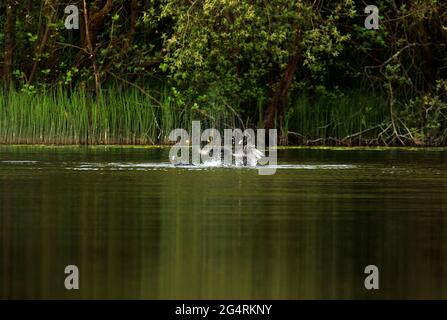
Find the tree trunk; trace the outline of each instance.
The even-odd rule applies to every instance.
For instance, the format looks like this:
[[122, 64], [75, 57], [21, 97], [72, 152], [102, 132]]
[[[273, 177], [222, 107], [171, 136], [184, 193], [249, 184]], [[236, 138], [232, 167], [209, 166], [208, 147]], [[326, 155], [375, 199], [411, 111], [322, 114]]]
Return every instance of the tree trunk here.
[[35, 49], [35, 60], [31, 69], [30, 75], [29, 75], [27, 83], [30, 84], [32, 83], [37, 73], [40, 61], [40, 57], [44, 51], [47, 45], [47, 43], [50, 39], [51, 31], [51, 25], [57, 15], [57, 8], [55, 0], [49, 0], [44, 2], [44, 6], [45, 14], [47, 20], [43, 34], [41, 39]]
[[123, 54], [126, 55], [130, 47], [132, 46], [136, 31], [136, 26], [139, 13], [139, 5], [138, 0], [132, 0], [131, 2], [130, 15], [130, 25], [126, 40], [125, 41], [122, 51]]
[[[96, 39], [98, 34], [103, 26], [106, 17], [111, 11], [113, 7], [113, 0], [107, 0], [106, 4], [102, 8], [98, 10], [94, 10], [97, 5], [99, 5], [100, 1], [96, 1], [92, 9], [87, 12], [88, 17], [89, 39], [86, 40], [91, 42], [94, 50], [96, 43]], [[86, 6], [84, 6], [84, 10], [86, 10]]]
[[[96, 58], [97, 40], [97, 36], [104, 24], [104, 22], [107, 16], [111, 11], [113, 7], [113, 1], [109, 0], [102, 6], [103, 1], [99, 0], [95, 0], [92, 5], [88, 5], [86, 0], [82, 0], [83, 14], [81, 28], [81, 41], [84, 52], [88, 52], [88, 58], [93, 68], [95, 80], [95, 92], [98, 99], [101, 88], [101, 80], [100, 73]], [[80, 58], [80, 56], [75, 60], [82, 60], [78, 62], [78, 66], [84, 64], [84, 58]]]
[[279, 118], [278, 119], [280, 124], [282, 124], [284, 120], [285, 111], [286, 105], [286, 100], [289, 90], [291, 84], [292, 84], [298, 65], [300, 59], [301, 53], [298, 43], [299, 37], [299, 33], [297, 33], [296, 38], [294, 44], [294, 51], [290, 54], [288, 62], [286, 68], [282, 77], [265, 112], [264, 119], [264, 128], [267, 130], [275, 128], [275, 119]]
[[6, 0], [6, 17], [4, 33], [5, 33], [4, 50], [4, 57], [3, 76], [5, 85], [9, 85], [12, 79], [13, 54], [14, 50], [14, 45], [16, 18], [16, 4], [15, 0]]
[[[88, 5], [85, 1], [81, 0], [81, 5], [82, 5], [84, 14], [80, 16], [80, 31], [81, 43], [83, 48], [89, 51], [90, 44], [94, 52], [96, 48], [97, 36], [103, 26], [105, 19], [110, 12], [113, 7], [113, 0], [108, 0], [107, 2], [103, 7], [99, 9], [102, 1], [95, 1], [92, 5]], [[88, 17], [88, 21], [85, 20], [87, 16]], [[89, 35], [87, 38], [87, 30]]]
[[96, 54], [95, 49], [93, 45], [90, 26], [90, 21], [91, 21], [90, 17], [88, 13], [88, 9], [87, 5], [86, 0], [83, 0], [84, 17], [85, 27], [85, 33], [86, 43], [85, 45], [90, 55], [90, 57], [94, 71], [95, 81], [95, 86], [96, 98], [99, 99], [99, 97], [101, 86], [101, 82], [99, 70], [96, 63]]

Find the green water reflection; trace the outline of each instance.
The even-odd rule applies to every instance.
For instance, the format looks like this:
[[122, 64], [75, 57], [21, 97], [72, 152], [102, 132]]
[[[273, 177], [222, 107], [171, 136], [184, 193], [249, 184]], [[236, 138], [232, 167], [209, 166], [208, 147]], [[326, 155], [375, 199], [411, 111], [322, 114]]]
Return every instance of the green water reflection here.
[[[110, 148], [76, 148], [0, 147], [0, 298], [78, 298], [207, 299], [410, 298], [447, 298], [447, 152], [377, 151], [279, 150], [279, 163], [304, 165], [299, 169], [280, 169], [274, 176], [259, 176], [255, 170], [224, 169], [194, 170], [144, 167], [138, 164], [168, 162], [168, 149]], [[380, 269], [380, 291], [366, 291], [363, 286], [365, 265], [376, 264]], [[80, 291], [67, 291], [64, 287], [64, 267], [71, 264], [78, 265], [80, 272]], [[351, 165], [347, 168], [323, 169], [311, 165]], [[121, 163], [127, 166], [106, 166], [112, 163]]]

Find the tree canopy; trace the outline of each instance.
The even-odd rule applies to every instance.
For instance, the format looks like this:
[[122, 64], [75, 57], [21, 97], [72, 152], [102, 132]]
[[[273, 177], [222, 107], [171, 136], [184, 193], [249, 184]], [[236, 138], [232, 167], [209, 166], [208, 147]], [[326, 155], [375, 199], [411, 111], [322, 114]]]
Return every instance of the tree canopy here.
[[[409, 127], [433, 126], [444, 129], [445, 123], [447, 87], [446, 77], [447, 69], [447, 3], [443, 1], [414, 0], [410, 1], [385, 0], [375, 1], [380, 11], [380, 26], [378, 30], [366, 30], [365, 25], [364, 1], [342, 0], [245, 0], [97, 0], [93, 1], [77, 0], [70, 1], [48, 0], [4, 0], [0, 5], [0, 22], [1, 70], [4, 83], [31, 94], [43, 88], [65, 87], [68, 91], [80, 86], [97, 92], [112, 82], [139, 88], [160, 88], [160, 84], [167, 84], [178, 101], [194, 108], [228, 105], [243, 118], [260, 126], [271, 127], [283, 125], [290, 102], [298, 94], [339, 96], [343, 91], [355, 89], [384, 95], [389, 100], [390, 108], [396, 108], [407, 117], [405, 126], [393, 118], [398, 111], [390, 111], [393, 134], [399, 136], [397, 127], [401, 127], [415, 138]], [[79, 7], [80, 30], [66, 30], [64, 23], [67, 16], [64, 10], [69, 4]]]

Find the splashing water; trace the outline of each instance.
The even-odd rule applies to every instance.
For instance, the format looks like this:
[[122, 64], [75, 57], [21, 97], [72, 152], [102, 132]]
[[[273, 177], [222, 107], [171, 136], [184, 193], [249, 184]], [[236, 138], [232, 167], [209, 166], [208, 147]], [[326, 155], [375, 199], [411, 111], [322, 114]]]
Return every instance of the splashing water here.
[[[217, 167], [222, 166], [231, 167], [231, 164], [226, 163], [221, 159], [224, 159], [224, 152], [231, 154], [234, 159], [234, 165], [237, 167], [256, 167], [260, 159], [264, 158], [264, 153], [260, 151], [253, 145], [247, 145], [242, 148], [236, 148], [236, 150], [233, 154], [233, 150], [223, 146], [221, 153], [213, 153], [210, 159], [203, 162], [203, 166], [210, 167]], [[208, 156], [208, 151], [203, 151], [203, 149], [200, 154]]]

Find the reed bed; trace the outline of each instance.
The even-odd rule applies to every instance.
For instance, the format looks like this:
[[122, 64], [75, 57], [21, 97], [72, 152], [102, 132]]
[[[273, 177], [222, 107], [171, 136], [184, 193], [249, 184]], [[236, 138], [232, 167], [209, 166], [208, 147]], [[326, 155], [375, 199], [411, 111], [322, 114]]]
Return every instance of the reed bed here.
[[326, 144], [347, 145], [357, 144], [361, 145], [375, 140], [380, 135], [382, 124], [387, 121], [389, 112], [386, 99], [378, 95], [367, 95], [354, 91], [353, 92], [334, 98], [324, 96], [320, 97], [316, 96], [311, 97], [304, 95], [296, 99], [291, 107], [288, 111], [285, 122], [286, 130], [289, 134], [289, 142], [294, 143], [307, 145], [314, 144], [322, 145]]
[[[144, 92], [135, 88], [126, 89], [114, 87], [104, 90], [99, 98], [88, 95], [84, 90], [75, 90], [69, 94], [66, 90], [54, 90], [31, 94], [14, 90], [0, 91], [0, 144], [80, 144], [99, 145], [103, 144], [146, 145], [164, 144], [168, 142], [169, 133], [176, 128], [190, 129], [193, 120], [201, 120], [204, 127], [212, 127], [220, 129], [250, 126], [257, 126], [241, 118], [237, 107], [230, 106], [228, 102], [217, 99], [208, 101], [206, 106], [201, 107], [178, 101], [169, 88], [162, 89], [150, 97]], [[356, 141], [360, 144], [369, 139], [374, 139], [380, 132], [379, 124], [385, 121], [388, 111], [385, 100], [376, 96], [367, 96], [354, 92], [339, 98], [301, 96], [295, 98], [287, 113], [283, 130], [289, 133], [289, 143], [294, 144], [326, 144], [332, 140], [341, 145], [343, 140]], [[262, 107], [263, 103], [259, 103], [258, 110], [253, 110], [253, 114], [262, 115]], [[262, 117], [253, 117], [258, 125], [262, 124]]]
[[204, 120], [208, 125], [220, 127], [225, 117], [231, 124], [233, 116], [219, 110], [192, 110], [184, 106], [177, 105], [175, 100], [168, 95], [169, 90], [164, 90], [157, 99], [151, 98], [138, 90], [131, 89], [123, 90], [113, 88], [103, 91], [99, 98], [88, 95], [82, 90], [75, 91], [69, 94], [65, 91], [60, 90], [31, 94], [10, 90], [6, 92], [0, 92], [0, 143], [5, 144], [119, 144], [127, 145], [158, 144], [167, 143], [170, 131], [175, 128], [190, 128], [192, 120]]

